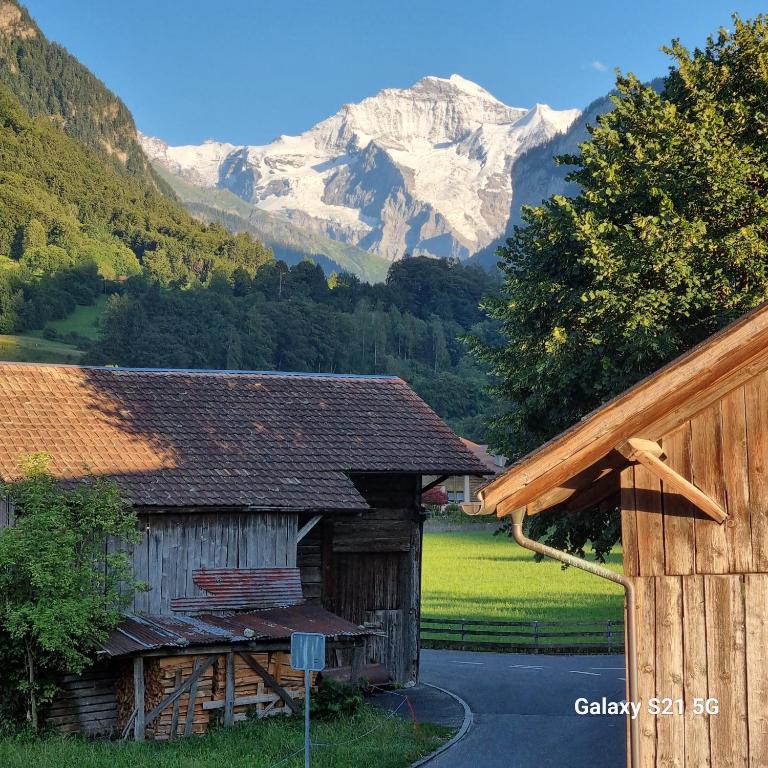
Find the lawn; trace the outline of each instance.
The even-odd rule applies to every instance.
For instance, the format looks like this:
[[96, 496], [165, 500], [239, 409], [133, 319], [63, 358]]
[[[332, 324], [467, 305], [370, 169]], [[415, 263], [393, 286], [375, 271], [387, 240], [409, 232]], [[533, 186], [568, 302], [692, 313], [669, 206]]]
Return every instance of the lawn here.
[[[0, 765], [4, 768], [134, 768], [271, 768], [277, 764], [282, 768], [298, 768], [303, 765], [303, 718], [279, 718], [242, 723], [230, 729], [218, 729], [206, 735], [162, 743], [109, 742], [52, 736], [32, 741], [0, 739]], [[450, 734], [449, 729], [425, 724], [415, 725], [367, 705], [353, 718], [312, 724], [312, 740], [328, 746], [318, 746], [312, 752], [312, 765], [316, 768], [355, 768], [366, 765], [382, 768], [405, 768], [418, 758], [435, 750]]]
[[[63, 319], [47, 322], [46, 327], [54, 330], [62, 336], [72, 332], [93, 340], [97, 338], [99, 330], [98, 321], [107, 303], [107, 296], [100, 296], [94, 305], [78, 305], [72, 313]], [[34, 331], [30, 335], [38, 337], [42, 336], [42, 331]]]
[[71, 345], [27, 335], [0, 335], [0, 360], [26, 362], [59, 363], [77, 363], [84, 353]]
[[[536, 563], [531, 553], [521, 548], [505, 536], [494, 536], [492, 529], [445, 532], [426, 532], [424, 536], [422, 615], [429, 618], [456, 619], [464, 618], [503, 621], [602, 621], [621, 619], [623, 611], [623, 589], [619, 586], [573, 568], [562, 570], [560, 564], [550, 560]], [[608, 568], [621, 571], [621, 554], [618, 550], [609, 557]]]

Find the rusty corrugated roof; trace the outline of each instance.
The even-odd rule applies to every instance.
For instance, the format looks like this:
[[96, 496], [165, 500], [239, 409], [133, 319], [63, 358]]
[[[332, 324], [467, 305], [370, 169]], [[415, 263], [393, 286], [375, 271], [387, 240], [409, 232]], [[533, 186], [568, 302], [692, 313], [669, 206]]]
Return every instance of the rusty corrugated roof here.
[[[99, 654], [103, 658], [130, 655], [163, 648], [184, 648], [190, 646], [223, 645], [264, 641], [288, 640], [293, 632], [320, 632], [329, 639], [366, 636], [372, 632], [341, 618], [316, 605], [305, 604], [225, 616], [207, 614], [198, 616], [140, 615], [127, 615], [110, 635]], [[244, 634], [249, 629], [253, 634]]]
[[262, 609], [302, 604], [304, 600], [302, 592], [300, 568], [274, 568], [240, 569], [233, 568], [197, 570], [193, 572], [193, 582], [211, 596], [199, 597], [184, 597], [172, 599], [170, 604], [173, 611], [185, 612], [186, 611], [197, 612], [209, 610]]

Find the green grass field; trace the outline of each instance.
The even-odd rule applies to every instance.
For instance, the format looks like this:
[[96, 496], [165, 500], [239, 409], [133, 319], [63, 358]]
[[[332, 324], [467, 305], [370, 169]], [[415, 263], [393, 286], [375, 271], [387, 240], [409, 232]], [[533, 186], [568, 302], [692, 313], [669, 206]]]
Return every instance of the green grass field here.
[[0, 335], [0, 360], [24, 362], [61, 363], [78, 363], [84, 353], [71, 345], [27, 335]]
[[[274, 718], [261, 721], [247, 721], [232, 728], [215, 730], [206, 735], [162, 743], [119, 743], [53, 736], [36, 740], [0, 739], [0, 766], [6, 768], [150, 768], [269, 768], [303, 747], [303, 717]], [[414, 725], [369, 706], [352, 718], [312, 724], [312, 741], [335, 744], [313, 749], [312, 764], [316, 768], [357, 768], [363, 764], [383, 768], [405, 768], [418, 758], [435, 750], [450, 734], [449, 729], [425, 724]], [[280, 768], [297, 768], [303, 765], [303, 754], [298, 754], [282, 763]]]
[[[531, 553], [521, 548], [505, 536], [494, 536], [491, 529], [450, 532], [426, 532], [424, 537], [422, 615], [429, 618], [510, 621], [603, 621], [621, 619], [623, 611], [623, 589], [619, 586], [573, 568], [562, 570], [560, 564], [550, 560], [536, 563]], [[621, 571], [621, 553], [613, 552], [607, 566], [617, 571]]]
[[[65, 318], [48, 322], [45, 328], [50, 328], [62, 335], [73, 332], [92, 340], [97, 338], [99, 330], [98, 321], [107, 303], [107, 296], [102, 296], [92, 305], [78, 305], [72, 313]], [[38, 337], [42, 337], [42, 331], [34, 331], [27, 335]]]

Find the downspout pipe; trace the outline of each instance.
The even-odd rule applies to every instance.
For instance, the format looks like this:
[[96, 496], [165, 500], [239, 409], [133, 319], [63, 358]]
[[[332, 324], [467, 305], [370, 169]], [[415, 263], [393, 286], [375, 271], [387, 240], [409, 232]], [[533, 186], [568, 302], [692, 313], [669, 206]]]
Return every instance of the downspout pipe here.
[[[558, 550], [526, 537], [523, 531], [523, 523], [527, 509], [523, 507], [512, 512], [512, 530], [513, 538], [521, 547], [592, 574], [620, 585], [624, 588], [626, 600], [626, 616], [627, 620], [626, 633], [628, 684], [628, 695], [630, 702], [638, 702], [637, 657], [636, 628], [636, 606], [634, 585], [630, 579], [601, 566]], [[639, 723], [637, 718], [629, 718], [631, 768], [640, 768], [640, 752]]]

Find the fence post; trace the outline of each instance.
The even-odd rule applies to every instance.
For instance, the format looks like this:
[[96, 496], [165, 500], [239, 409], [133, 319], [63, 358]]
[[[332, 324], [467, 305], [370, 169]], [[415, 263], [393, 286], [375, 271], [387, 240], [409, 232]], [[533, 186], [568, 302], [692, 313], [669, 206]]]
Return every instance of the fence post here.
[[462, 618], [461, 629], [460, 640], [462, 648], [463, 649], [464, 648], [465, 638], [465, 624], [466, 620]]
[[534, 638], [534, 653], [538, 653], [539, 647], [539, 621], [533, 621], [532, 623]]
[[607, 620], [607, 626], [608, 648], [610, 650], [614, 649], [613, 648], [612, 621]]

